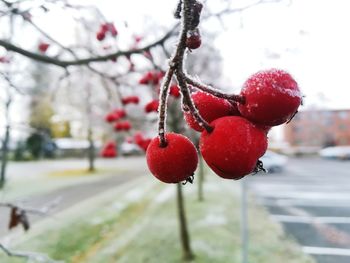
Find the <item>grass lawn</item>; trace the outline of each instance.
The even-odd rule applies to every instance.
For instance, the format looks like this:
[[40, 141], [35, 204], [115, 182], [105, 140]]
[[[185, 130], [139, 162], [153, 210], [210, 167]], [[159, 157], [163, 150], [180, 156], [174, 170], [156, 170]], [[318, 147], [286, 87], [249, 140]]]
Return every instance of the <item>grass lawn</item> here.
[[116, 169], [98, 169], [94, 172], [90, 172], [86, 169], [66, 169], [62, 168], [61, 170], [45, 173], [33, 178], [33, 177], [27, 178], [29, 179], [24, 178], [20, 180], [9, 180], [4, 187], [0, 193], [0, 201], [9, 201], [19, 199], [24, 199], [29, 196], [47, 193], [55, 190], [61, 188], [74, 185], [83, 183], [87, 183], [99, 180], [104, 176], [123, 173], [127, 172], [126, 170]]
[[[33, 231], [23, 237], [15, 247], [15, 249], [42, 252], [57, 260], [75, 263], [147, 263], [165, 263], [182, 262], [182, 258], [175, 201], [176, 186], [160, 184], [150, 177], [140, 183], [132, 185], [121, 190], [112, 192], [99, 201], [98, 197], [79, 206], [73, 207], [69, 213], [59, 215], [47, 226], [36, 225]], [[192, 262], [205, 263], [240, 263], [240, 246], [239, 197], [240, 193], [239, 182], [222, 180], [210, 174], [205, 183], [205, 202], [197, 201], [196, 185], [184, 185], [186, 197], [186, 207], [192, 247], [196, 259]], [[249, 262], [260, 263], [314, 263], [312, 259], [302, 253], [300, 247], [292, 240], [286, 237], [280, 226], [270, 221], [266, 211], [262, 208], [257, 206], [250, 199], [249, 218], [250, 233], [249, 240]], [[8, 258], [1, 256], [0, 262], [24, 262], [23, 260]]]

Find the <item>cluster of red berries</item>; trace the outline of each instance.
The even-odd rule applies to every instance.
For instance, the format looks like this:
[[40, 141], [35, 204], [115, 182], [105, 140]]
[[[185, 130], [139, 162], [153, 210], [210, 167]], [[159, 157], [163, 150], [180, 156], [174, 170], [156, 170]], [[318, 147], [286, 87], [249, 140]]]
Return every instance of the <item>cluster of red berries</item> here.
[[109, 123], [114, 123], [114, 130], [117, 131], [129, 131], [131, 128], [132, 127], [130, 122], [126, 120], [125, 121], [121, 121], [121, 119], [125, 118], [127, 115], [125, 110], [123, 109], [117, 109], [109, 113], [105, 116], [105, 121]]
[[105, 121], [109, 123], [112, 123], [117, 121], [121, 119], [126, 117], [126, 111], [123, 109], [116, 109], [109, 113], [105, 116]]
[[100, 25], [100, 29], [99, 30], [96, 34], [96, 39], [100, 41], [104, 40], [108, 32], [109, 33], [111, 34], [111, 36], [116, 37], [118, 33], [118, 32], [114, 24], [112, 23], [104, 23]]
[[[239, 179], [261, 168], [259, 158], [264, 155], [268, 145], [267, 132], [271, 127], [290, 121], [296, 113], [302, 101], [302, 97], [296, 81], [286, 71], [275, 69], [255, 73], [246, 81], [240, 95], [241, 99], [239, 103], [229, 100], [218, 98], [203, 92], [197, 92], [192, 94], [193, 101], [199, 113], [205, 121], [210, 124], [211, 129], [204, 129], [202, 125], [196, 121], [190, 112], [185, 112], [185, 119], [190, 127], [201, 132], [199, 147], [201, 154], [210, 168], [221, 177], [227, 179]], [[149, 145], [146, 155], [148, 166], [153, 175], [161, 181], [167, 183], [176, 183], [187, 180], [192, 177], [197, 166], [198, 160], [196, 148], [191, 141], [181, 134], [167, 133], [165, 137], [166, 145], [161, 146], [159, 137], [154, 138]]]
[[132, 104], [138, 104], [139, 102], [139, 97], [137, 96], [127, 96], [129, 97], [125, 97], [121, 99], [121, 101], [123, 105]]
[[105, 158], [113, 158], [117, 156], [118, 154], [116, 147], [116, 143], [112, 141], [107, 143], [106, 144], [101, 151], [101, 156]]
[[114, 126], [115, 131], [129, 131], [131, 128], [132, 127], [130, 122], [126, 120], [127, 121], [124, 121], [116, 122]]

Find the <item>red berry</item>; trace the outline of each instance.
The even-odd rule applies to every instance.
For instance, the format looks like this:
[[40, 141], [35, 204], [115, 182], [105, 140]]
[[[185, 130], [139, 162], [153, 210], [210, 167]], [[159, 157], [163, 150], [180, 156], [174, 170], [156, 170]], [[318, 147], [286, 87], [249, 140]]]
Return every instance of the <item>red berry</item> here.
[[109, 24], [108, 23], [105, 23], [101, 24], [100, 28], [100, 32], [103, 32], [104, 34], [108, 32], [109, 30]]
[[4, 56], [0, 57], [0, 63], [10, 63], [10, 59]]
[[132, 128], [130, 127], [132, 127], [130, 122], [128, 121], [124, 121], [123, 124], [123, 130], [128, 131]]
[[180, 90], [178, 86], [176, 85], [172, 85], [170, 88], [170, 93], [169, 91], [170, 95], [171, 95], [176, 98], [179, 98], [181, 94], [180, 95]]
[[49, 47], [50, 45], [48, 43], [42, 42], [40, 44], [39, 42], [38, 48], [40, 52], [45, 53]]
[[210, 133], [203, 131], [200, 138], [200, 151], [205, 161], [212, 170], [221, 177], [228, 179], [239, 179], [252, 172], [256, 165], [258, 160], [265, 152], [267, 148], [267, 138], [265, 132], [259, 129], [253, 124], [244, 118], [237, 116], [230, 116], [220, 118], [212, 122], [211, 125], [215, 129]]
[[143, 134], [140, 132], [136, 132], [134, 135], [134, 140], [135, 144], [139, 145], [144, 139]]
[[[193, 101], [201, 116], [205, 120], [209, 123], [218, 118], [225, 116], [231, 115], [232, 111], [232, 106], [227, 100], [215, 97], [210, 94], [204, 92], [198, 91], [191, 95]], [[191, 128], [197, 131], [203, 131], [203, 129], [197, 122], [190, 112], [185, 112], [184, 116], [187, 123]]]
[[99, 41], [105, 40], [104, 39], [106, 35], [106, 33], [105, 32], [100, 30], [100, 31], [96, 33], [96, 39]]
[[111, 158], [116, 157], [118, 153], [117, 154], [116, 146], [115, 142], [108, 142], [103, 148], [101, 152], [101, 156], [105, 158]]
[[123, 109], [117, 109], [107, 114], [105, 118], [106, 122], [112, 123], [113, 122], [117, 121], [122, 118], [126, 117], [126, 111]]
[[141, 148], [146, 152], [150, 143], [151, 143], [151, 139], [147, 138], [148, 139], [144, 139], [141, 143], [140, 141], [139, 147]]
[[111, 123], [116, 121], [121, 117], [117, 116], [114, 112], [110, 112], [112, 113], [108, 113], [105, 117], [105, 121], [109, 123]]
[[143, 37], [141, 36], [134, 36], [135, 42], [138, 43], [141, 41], [142, 41]]
[[246, 81], [240, 95], [245, 97], [245, 103], [239, 105], [239, 110], [244, 117], [255, 123], [268, 126], [274, 126], [282, 124], [291, 119], [298, 109], [302, 101], [302, 97], [297, 83], [290, 74], [282, 70], [274, 69], [259, 72], [253, 75]]
[[148, 72], [144, 75], [142, 77], [139, 81], [139, 85], [140, 84], [146, 85], [149, 84], [152, 79], [153, 81], [153, 73], [150, 71]]
[[119, 122], [114, 125], [114, 129], [117, 131], [127, 131], [131, 129], [131, 125], [129, 121], [121, 121], [123, 122]]
[[108, 27], [109, 31], [113, 37], [116, 37], [118, 33], [118, 32], [114, 24], [112, 23], [110, 23], [108, 24], [109, 28]]
[[143, 75], [142, 77], [139, 81], [139, 84], [147, 85], [148, 84], [158, 85], [163, 77], [165, 73], [163, 71], [155, 72], [150, 71]]
[[195, 31], [191, 31], [187, 37], [186, 42], [186, 46], [190, 49], [196, 49], [200, 47], [201, 43], [201, 38], [200, 34], [198, 30], [193, 30]]
[[123, 130], [123, 123], [122, 122], [119, 122], [115, 123], [114, 127], [115, 131], [119, 131]]
[[127, 117], [125, 116], [127, 115], [125, 110], [123, 109], [116, 109], [114, 112], [115, 115], [118, 116], [118, 119], [121, 118]]
[[159, 105], [159, 101], [158, 100], [154, 100], [150, 102], [145, 105], [145, 112], [148, 113], [153, 112], [157, 112], [158, 110]]
[[148, 138], [144, 138], [141, 132], [138, 132], [134, 134], [134, 140], [135, 144], [136, 144], [142, 149], [146, 152], [147, 149], [151, 141], [152, 140]]
[[135, 96], [128, 96], [130, 97], [125, 97], [121, 99], [123, 105], [132, 104], [132, 103], [134, 104], [138, 104], [139, 102], [139, 97]]
[[155, 137], [149, 144], [146, 154], [147, 164], [152, 174], [161, 181], [167, 183], [177, 183], [185, 180], [194, 174], [198, 163], [198, 158], [196, 149], [191, 141], [186, 137], [180, 134], [173, 133], [169, 133], [165, 135], [167, 143], [166, 147], [160, 147], [160, 142], [159, 137]]

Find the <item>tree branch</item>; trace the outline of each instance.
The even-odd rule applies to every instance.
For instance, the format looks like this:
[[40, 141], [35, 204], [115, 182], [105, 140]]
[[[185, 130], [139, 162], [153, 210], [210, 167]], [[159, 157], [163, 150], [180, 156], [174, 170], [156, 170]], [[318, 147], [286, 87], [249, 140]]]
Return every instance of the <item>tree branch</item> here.
[[158, 40], [142, 48], [125, 51], [120, 51], [106, 55], [81, 59], [69, 60], [61, 60], [51, 57], [32, 52], [17, 46], [7, 41], [0, 39], [0, 46], [4, 47], [6, 50], [14, 52], [35, 60], [41, 62], [50, 64], [65, 68], [69, 66], [75, 66], [84, 65], [88, 64], [92, 62], [103, 62], [112, 59], [116, 59], [122, 56], [129, 56], [133, 54], [141, 54], [146, 51], [150, 49], [159, 45], [163, 45], [165, 41], [171, 37], [174, 33], [179, 24], [176, 24], [172, 29], [168, 31], [165, 35]]

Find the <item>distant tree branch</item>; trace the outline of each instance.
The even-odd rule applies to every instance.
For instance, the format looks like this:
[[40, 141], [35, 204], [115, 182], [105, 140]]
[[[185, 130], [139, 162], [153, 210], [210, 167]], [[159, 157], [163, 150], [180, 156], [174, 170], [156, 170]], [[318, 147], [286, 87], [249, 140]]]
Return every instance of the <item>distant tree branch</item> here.
[[124, 56], [124, 57], [128, 57], [133, 54], [140, 54], [153, 48], [157, 46], [162, 45], [175, 33], [178, 23], [173, 28], [168, 31], [165, 35], [156, 41], [152, 43], [141, 48], [133, 49], [126, 51], [120, 51], [106, 55], [80, 59], [68, 60], [59, 60], [59, 59], [32, 52], [17, 46], [5, 40], [0, 39], [0, 46], [4, 47], [6, 50], [14, 52], [35, 60], [41, 62], [50, 64], [65, 68], [69, 66], [75, 66], [84, 65], [88, 64], [92, 62], [102, 62]]

